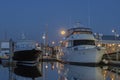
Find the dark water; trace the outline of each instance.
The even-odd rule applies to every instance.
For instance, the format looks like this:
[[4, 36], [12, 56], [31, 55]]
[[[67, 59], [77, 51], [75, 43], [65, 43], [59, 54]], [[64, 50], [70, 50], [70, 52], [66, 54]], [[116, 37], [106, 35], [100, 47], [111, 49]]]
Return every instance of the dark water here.
[[29, 64], [25, 64], [17, 63], [17, 66], [15, 67], [3, 67], [3, 65], [0, 65], [0, 80], [120, 80], [120, 69], [119, 67], [107, 66], [99, 66], [101, 67], [97, 66], [98, 67], [92, 66], [94, 67], [88, 66], [76, 65], [62, 64], [58, 62], [39, 62], [41, 63]]

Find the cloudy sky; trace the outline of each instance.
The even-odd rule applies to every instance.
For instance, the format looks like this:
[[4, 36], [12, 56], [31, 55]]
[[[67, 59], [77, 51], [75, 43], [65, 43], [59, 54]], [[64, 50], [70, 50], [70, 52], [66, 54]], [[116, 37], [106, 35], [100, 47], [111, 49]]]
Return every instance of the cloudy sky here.
[[[23, 33], [25, 34], [27, 39], [31, 39], [36, 40], [42, 42], [42, 34], [45, 32], [49, 33], [48, 34], [48, 38], [49, 42], [52, 41], [56, 41], [60, 40], [61, 36], [59, 32], [62, 29], [67, 29], [74, 26], [78, 21], [83, 25], [90, 27], [95, 32], [101, 33], [104, 34], [113, 34], [111, 31], [113, 28], [117, 30], [118, 34], [120, 31], [120, 0], [0, 0], [0, 40], [12, 38], [15, 40], [21, 39], [21, 34]], [[89, 20], [90, 18], [90, 22]]]

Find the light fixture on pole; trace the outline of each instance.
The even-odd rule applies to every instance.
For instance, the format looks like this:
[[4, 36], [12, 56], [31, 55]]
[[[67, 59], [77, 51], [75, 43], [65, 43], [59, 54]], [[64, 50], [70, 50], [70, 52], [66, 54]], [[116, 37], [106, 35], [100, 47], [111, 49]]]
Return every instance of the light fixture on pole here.
[[66, 33], [66, 31], [65, 30], [61, 30], [60, 34], [61, 32], [61, 35], [65, 35]]
[[44, 42], [43, 50], [43, 54], [47, 53], [46, 52], [46, 34], [44, 33], [42, 37], [42, 38]]
[[[118, 47], [115, 46], [116, 54], [116, 61], [120, 60], [119, 59], [119, 54]], [[118, 35], [115, 29], [113, 29], [112, 32], [113, 32], [115, 37], [115, 42], [119, 36], [119, 33]]]

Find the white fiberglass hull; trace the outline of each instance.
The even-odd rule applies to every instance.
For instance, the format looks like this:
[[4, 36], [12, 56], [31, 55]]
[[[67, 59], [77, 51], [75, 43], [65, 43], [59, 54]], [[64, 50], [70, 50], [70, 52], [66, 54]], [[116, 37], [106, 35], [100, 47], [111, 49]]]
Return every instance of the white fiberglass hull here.
[[87, 63], [99, 63], [101, 61], [104, 51], [104, 49], [90, 48], [86, 49], [74, 50], [70, 48], [68, 48], [64, 49], [63, 53], [64, 51], [64, 56], [62, 58], [64, 61], [73, 62]]

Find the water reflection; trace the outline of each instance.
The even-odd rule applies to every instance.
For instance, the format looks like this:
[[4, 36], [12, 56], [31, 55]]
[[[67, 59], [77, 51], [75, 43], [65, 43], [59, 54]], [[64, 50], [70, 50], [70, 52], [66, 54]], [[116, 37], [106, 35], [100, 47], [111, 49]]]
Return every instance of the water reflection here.
[[17, 75], [24, 77], [33, 78], [31, 79], [36, 80], [34, 79], [42, 76], [42, 66], [39, 64], [35, 65], [37, 66], [25, 65], [17, 65], [16, 69], [15, 67], [14, 69], [14, 73]]
[[1, 70], [0, 71], [0, 79], [5, 80], [120, 80], [120, 67], [118, 66], [99, 66], [101, 67], [97, 66], [98, 67], [94, 66], [77, 65], [75, 64], [73, 65], [60, 63], [58, 62], [39, 62], [41, 63], [29, 64], [17, 63], [17, 66], [12, 68], [10, 71], [10, 67], [6, 67], [0, 66]]
[[120, 80], [120, 67], [110, 66], [104, 66], [102, 70], [103, 76], [104, 76], [104, 80]]
[[95, 67], [97, 66], [92, 67], [92, 66], [74, 65], [76, 64], [72, 65], [64, 64], [59, 64], [58, 70], [59, 76], [58, 80], [120, 80], [120, 67], [118, 66], [99, 66]]
[[85, 66], [71, 65], [64, 65], [64, 69], [63, 71], [62, 69], [63, 73], [61, 73], [65, 75], [62, 75], [60, 79], [58, 80], [103, 80], [104, 78], [102, 74], [102, 69], [99, 67], [93, 67]]

